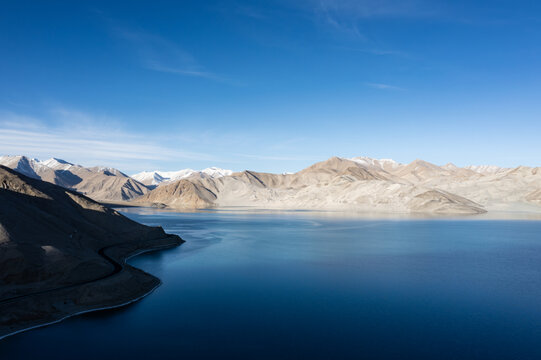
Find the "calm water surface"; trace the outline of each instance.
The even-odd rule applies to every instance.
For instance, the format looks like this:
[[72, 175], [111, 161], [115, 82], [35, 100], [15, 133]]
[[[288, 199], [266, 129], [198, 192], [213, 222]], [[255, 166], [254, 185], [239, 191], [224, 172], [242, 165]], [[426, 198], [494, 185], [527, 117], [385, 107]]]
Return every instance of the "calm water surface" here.
[[146, 224], [163, 226], [167, 231], [181, 235], [188, 242], [177, 249], [133, 258], [131, 263], [161, 278], [164, 284], [142, 301], [124, 308], [80, 316], [52, 326], [28, 332], [0, 341], [0, 359], [92, 359], [101, 358], [198, 359], [541, 359], [541, 221], [410, 220], [366, 220], [309, 213], [230, 213], [226, 212], [178, 213], [138, 209], [124, 210], [129, 217]]

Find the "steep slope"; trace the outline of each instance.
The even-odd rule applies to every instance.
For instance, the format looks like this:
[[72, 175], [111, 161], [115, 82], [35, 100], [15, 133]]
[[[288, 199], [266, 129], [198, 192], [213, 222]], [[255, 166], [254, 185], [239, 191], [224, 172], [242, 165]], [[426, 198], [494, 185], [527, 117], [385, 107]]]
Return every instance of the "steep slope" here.
[[527, 195], [526, 199], [531, 202], [536, 203], [541, 205], [541, 188], [537, 190], [536, 190], [531, 193]]
[[392, 173], [400, 178], [416, 183], [425, 181], [429, 179], [445, 177], [451, 176], [453, 171], [443, 168], [431, 163], [421, 160], [417, 159], [409, 164], [399, 168]]
[[143, 172], [132, 175], [131, 177], [137, 181], [147, 186], [156, 186], [161, 183], [168, 180], [168, 179], [160, 175], [157, 171], [152, 171], [154, 172]]
[[18, 172], [36, 179], [40, 179], [60, 186], [78, 191], [98, 201], [114, 201], [129, 200], [147, 193], [149, 190], [146, 186], [128, 176], [116, 169], [111, 168], [97, 167], [87, 168], [79, 165], [75, 165], [63, 160], [54, 158], [43, 161], [35, 159], [30, 159], [24, 156], [2, 156], [0, 159], [0, 164], [13, 169]]
[[90, 173], [82, 174], [80, 173], [85, 171], [81, 169], [81, 172], [75, 172], [81, 175], [82, 181], [72, 187], [82, 193], [97, 200], [106, 201], [130, 200], [148, 193], [149, 189], [145, 186], [137, 181], [123, 174], [121, 175], [116, 175], [108, 170], [90, 170]]
[[162, 228], [144, 226], [128, 219], [117, 212], [73, 191], [20, 174], [4, 166], [0, 166], [0, 338], [5, 334], [28, 327], [50, 322], [78, 312], [100, 307], [119, 305], [144, 295], [159, 284], [159, 280], [149, 275], [123, 263], [123, 259], [130, 254], [142, 250], [175, 246], [183, 242], [177, 236], [165, 234]]
[[417, 212], [441, 214], [453, 213], [456, 214], [470, 214], [475, 213], [480, 214], [486, 212], [481, 205], [460, 196], [439, 190], [429, 190], [417, 195], [412, 199], [410, 200], [408, 204], [411, 210]]
[[173, 183], [161, 186], [147, 194], [137, 199], [136, 202], [142, 204], [148, 204], [154, 206], [168, 206], [176, 208], [203, 208], [212, 207], [217, 196], [211, 191], [196, 181], [189, 181], [184, 179]]
[[36, 173], [36, 169], [38, 160], [29, 158], [25, 156], [0, 156], [0, 165], [8, 167], [20, 173], [33, 178], [39, 179], [41, 177]]

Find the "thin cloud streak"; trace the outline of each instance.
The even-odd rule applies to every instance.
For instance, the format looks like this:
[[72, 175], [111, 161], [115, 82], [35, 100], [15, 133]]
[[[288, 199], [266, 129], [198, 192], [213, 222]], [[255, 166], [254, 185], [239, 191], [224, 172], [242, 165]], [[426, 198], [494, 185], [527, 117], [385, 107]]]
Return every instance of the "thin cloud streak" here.
[[363, 32], [360, 27], [363, 21], [369, 20], [386, 19], [430, 18], [440, 15], [440, 4], [435, 1], [419, 0], [300, 0], [289, 5], [297, 8], [313, 17], [318, 22], [346, 35], [355, 40], [366, 42], [371, 41]]
[[240, 15], [255, 19], [262, 20], [269, 18], [263, 13], [263, 12], [253, 7], [237, 4], [235, 8], [235, 12]]
[[392, 50], [372, 49], [359, 49], [358, 51], [373, 55], [380, 56], [394, 56], [404, 58], [410, 58], [413, 57], [404, 52], [400, 51]]
[[80, 137], [72, 137], [70, 133], [63, 132], [44, 134], [43, 132], [15, 130], [9, 129], [0, 129], [0, 152], [12, 154], [20, 153], [20, 150], [36, 149], [44, 153], [54, 153], [59, 151], [63, 154], [71, 154], [80, 158], [85, 158], [89, 154], [103, 156], [105, 161], [117, 159], [136, 159], [159, 160], [168, 160], [181, 158], [195, 160], [213, 160], [212, 156], [205, 154], [187, 152], [169, 149], [159, 145], [149, 143], [143, 144], [136, 142], [130, 142], [129, 139], [108, 138], [103, 140]]
[[209, 71], [197, 61], [193, 55], [183, 49], [174, 42], [167, 39], [161, 36], [141, 31], [137, 31], [124, 28], [113, 24], [112, 28], [115, 36], [129, 44], [136, 54], [143, 67], [149, 70], [186, 76], [203, 78], [217, 81], [226, 82], [227, 79], [214, 73]]
[[210, 72], [197, 70], [190, 70], [175, 68], [169, 68], [157, 63], [148, 64], [148, 69], [156, 71], [165, 73], [169, 73], [188, 76], [194, 77], [198, 77], [215, 81], [227, 83], [235, 85], [241, 85], [241, 84], [224, 77], [218, 75]]
[[417, 57], [404, 51], [388, 49], [372, 48], [363, 48], [348, 46], [335, 46], [336, 49], [366, 54], [376, 56], [380, 56], [384, 57], [386, 56], [399, 58], [410, 59], [414, 59]]
[[55, 157], [87, 166], [109, 166], [117, 168], [126, 173], [135, 173], [154, 168], [174, 170], [199, 164], [203, 167], [216, 166], [227, 168], [250, 168], [249, 163], [255, 160], [259, 163], [271, 162], [290, 163], [298, 162], [305, 163], [316, 161], [320, 158], [313, 156], [289, 156], [284, 153], [289, 142], [264, 145], [266, 153], [249, 153], [248, 148], [257, 152], [259, 142], [245, 140], [254, 138], [252, 133], [206, 131], [202, 133], [172, 132], [141, 134], [127, 129], [121, 119], [103, 114], [91, 114], [67, 107], [57, 105], [45, 111], [41, 119], [14, 113], [0, 111], [0, 155], [23, 155], [40, 159]]
[[356, 23], [354, 22], [341, 20], [325, 9], [322, 9], [320, 13], [326, 24], [329, 25], [336, 30], [345, 34], [351, 37], [359, 40], [366, 41], [367, 39], [360, 31]]
[[365, 85], [376, 89], [383, 90], [404, 90], [404, 89], [399, 87], [387, 84], [379, 83], [365, 83]]
[[58, 157], [64, 158], [69, 161], [87, 162], [93, 161], [92, 165], [101, 165], [130, 168], [138, 168], [140, 161], [154, 162], [195, 160], [200, 161], [218, 161], [215, 157], [207, 154], [187, 151], [171, 146], [155, 143], [142, 136], [134, 134], [128, 131], [123, 132], [117, 128], [110, 130], [105, 127], [99, 128], [95, 126], [85, 131], [84, 127], [80, 126], [73, 127], [66, 124], [55, 127], [40, 126], [37, 122], [12, 121], [15, 116], [20, 120], [26, 117], [11, 115], [2, 117], [0, 113], [0, 155], [26, 155], [39, 158]]
[[439, 13], [438, 8], [434, 1], [414, 0], [307, 0], [303, 2], [317, 11], [320, 11], [344, 18], [358, 19], [381, 18], [411, 18], [428, 17], [433, 16]]

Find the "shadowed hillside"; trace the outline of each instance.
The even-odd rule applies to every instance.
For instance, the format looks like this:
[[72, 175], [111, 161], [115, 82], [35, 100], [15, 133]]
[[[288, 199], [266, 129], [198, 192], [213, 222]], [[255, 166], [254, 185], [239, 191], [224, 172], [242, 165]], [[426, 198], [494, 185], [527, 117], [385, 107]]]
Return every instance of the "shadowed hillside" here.
[[98, 307], [118, 305], [142, 296], [159, 284], [159, 280], [148, 274], [124, 264], [124, 258], [134, 252], [179, 245], [182, 241], [178, 236], [166, 234], [162, 228], [144, 226], [129, 219], [115, 211], [71, 190], [19, 174], [0, 165], [0, 336], [18, 329], [62, 318], [70, 314]]

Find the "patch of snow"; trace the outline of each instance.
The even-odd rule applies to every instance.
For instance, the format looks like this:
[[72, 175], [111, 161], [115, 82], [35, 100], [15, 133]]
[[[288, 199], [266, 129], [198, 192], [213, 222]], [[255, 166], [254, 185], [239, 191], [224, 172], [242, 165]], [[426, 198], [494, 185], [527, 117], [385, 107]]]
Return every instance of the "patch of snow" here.
[[39, 160], [35, 159], [31, 159], [25, 156], [2, 156], [0, 159], [0, 164], [10, 168], [20, 173], [33, 178], [39, 178], [36, 172], [40, 166]]
[[508, 169], [493, 165], [469, 165], [471, 166], [466, 166], [465, 169], [468, 169], [481, 174], [494, 174], [508, 170]]
[[67, 170], [73, 166], [74, 165], [64, 160], [56, 158], [51, 158], [43, 161], [38, 161], [39, 164], [55, 170]]
[[149, 183], [152, 185], [158, 185], [165, 182], [171, 182], [183, 179], [195, 175], [199, 175], [204, 177], [217, 178], [230, 175], [234, 172], [233, 171], [215, 167], [212, 167], [201, 170], [185, 169], [175, 171], [157, 171], [143, 172], [132, 175], [131, 177], [136, 180], [143, 183]]
[[367, 157], [361, 157], [356, 157], [348, 159], [351, 160], [355, 162], [365, 166], [378, 168], [381, 169], [395, 169], [402, 165], [402, 164], [399, 163], [391, 159], [375, 159]]
[[128, 177], [128, 176], [119, 170], [115, 168], [99, 166], [97, 167], [88, 168], [88, 170], [90, 170], [94, 172], [101, 172], [106, 175], [109, 176], [117, 176]]
[[206, 174], [213, 178], [221, 177], [225, 176], [229, 176], [234, 172], [231, 170], [223, 169], [215, 167], [212, 167], [201, 170], [201, 174], [202, 173]]

